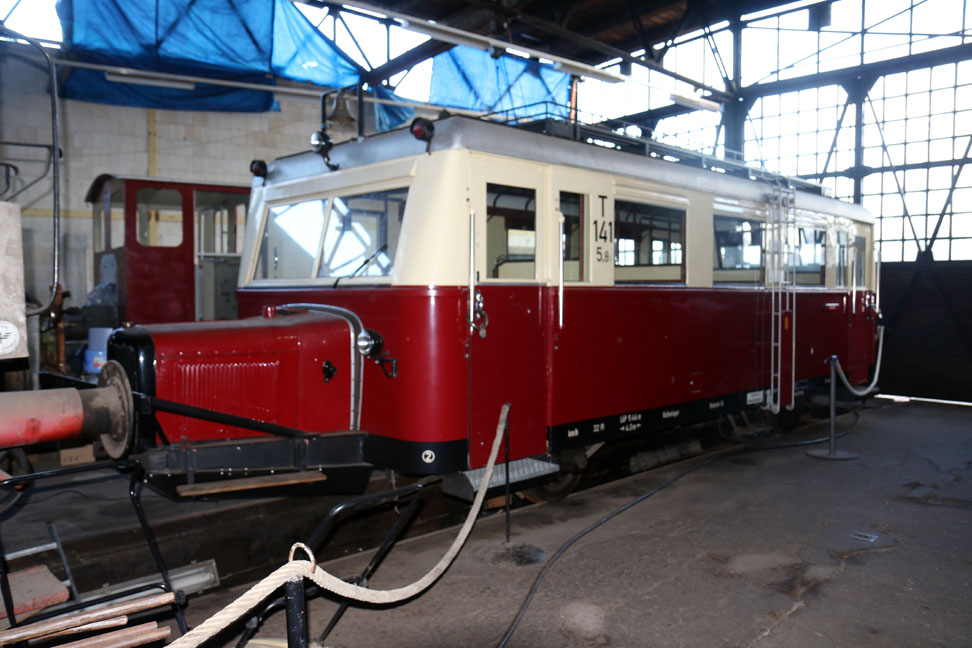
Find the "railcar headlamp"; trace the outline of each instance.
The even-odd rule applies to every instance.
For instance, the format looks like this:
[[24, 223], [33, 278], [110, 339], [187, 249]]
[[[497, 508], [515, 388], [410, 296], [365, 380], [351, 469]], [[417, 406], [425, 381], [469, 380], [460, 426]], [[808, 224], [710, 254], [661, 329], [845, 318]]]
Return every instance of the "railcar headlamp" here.
[[324, 152], [329, 148], [328, 145], [331, 141], [329, 135], [323, 130], [317, 130], [312, 133], [309, 139], [310, 146], [313, 152], [320, 154]]
[[360, 332], [357, 337], [356, 342], [357, 349], [363, 356], [375, 358], [380, 354], [383, 348], [383, 340], [379, 333], [373, 330], [365, 329]]

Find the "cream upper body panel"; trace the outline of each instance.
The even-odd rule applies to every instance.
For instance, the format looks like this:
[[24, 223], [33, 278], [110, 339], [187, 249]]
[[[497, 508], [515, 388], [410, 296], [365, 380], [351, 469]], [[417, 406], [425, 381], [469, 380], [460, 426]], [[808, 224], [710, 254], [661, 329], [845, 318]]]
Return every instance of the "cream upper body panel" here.
[[[633, 268], [615, 268], [614, 222], [616, 200], [661, 207], [683, 214], [680, 245], [681, 263], [658, 269], [654, 277], [693, 287], [713, 286], [714, 215], [766, 222], [773, 185], [469, 119], [452, 118], [436, 122], [436, 134], [428, 151], [405, 131], [394, 132], [336, 146], [331, 157], [341, 168], [329, 171], [319, 156], [304, 154], [275, 161], [266, 182], [254, 181], [239, 286], [332, 286], [335, 276], [260, 278], [257, 267], [267, 263], [262, 247], [270, 211], [300, 201], [317, 200], [332, 212], [337, 197], [407, 188], [407, 198], [387, 271], [381, 276], [342, 276], [340, 285], [468, 285], [470, 277], [470, 235], [474, 238], [476, 282], [558, 284], [561, 279], [561, 198], [568, 195], [584, 219], [570, 264], [568, 287], [579, 283], [606, 286], [625, 279], [625, 271], [637, 276]], [[826, 279], [820, 287], [845, 287], [848, 283], [836, 277], [848, 268], [838, 243], [864, 239], [863, 258], [855, 252], [854, 263], [866, 265], [864, 286], [874, 286], [872, 217], [858, 206], [799, 191], [794, 194], [793, 211], [796, 224], [826, 231]], [[491, 185], [518, 188], [536, 197], [529, 207], [535, 218], [532, 261], [511, 261], [498, 275], [489, 265], [487, 250], [506, 234], [487, 217], [487, 189]], [[609, 223], [611, 239], [596, 236]], [[321, 250], [313, 268], [321, 267]]]

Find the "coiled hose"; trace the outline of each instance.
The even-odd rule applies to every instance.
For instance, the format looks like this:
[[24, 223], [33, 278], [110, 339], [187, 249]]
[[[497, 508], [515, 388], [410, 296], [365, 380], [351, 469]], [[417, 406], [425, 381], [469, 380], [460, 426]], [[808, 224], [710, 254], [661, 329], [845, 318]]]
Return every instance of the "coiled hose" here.
[[235, 621], [271, 594], [286, 581], [307, 578], [323, 589], [345, 598], [377, 605], [388, 605], [415, 597], [432, 585], [448, 568], [456, 557], [470, 534], [484, 500], [507, 423], [510, 406], [508, 402], [502, 406], [495, 436], [481, 484], [461, 530], [449, 548], [436, 565], [423, 576], [409, 585], [389, 590], [374, 590], [347, 582], [317, 567], [316, 562], [299, 560], [292, 560], [270, 574], [222, 610], [172, 643], [168, 648], [195, 648]]

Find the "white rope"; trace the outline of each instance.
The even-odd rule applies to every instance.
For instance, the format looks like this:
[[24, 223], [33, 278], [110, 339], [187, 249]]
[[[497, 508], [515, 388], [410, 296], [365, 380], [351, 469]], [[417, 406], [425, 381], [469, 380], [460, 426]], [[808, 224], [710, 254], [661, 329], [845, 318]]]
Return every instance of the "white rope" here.
[[859, 397], [864, 397], [871, 393], [877, 386], [881, 367], [883, 350], [884, 330], [884, 326], [878, 326], [878, 351], [876, 360], [874, 377], [871, 383], [863, 389], [855, 389], [849, 382], [840, 364], [839, 358], [834, 355], [834, 360], [836, 367], [836, 372], [846, 389], [852, 394]]
[[407, 586], [388, 590], [374, 590], [348, 583], [318, 567], [314, 561], [291, 561], [277, 569], [223, 609], [186, 634], [170, 644], [170, 648], [195, 648], [235, 621], [270, 595], [286, 581], [308, 578], [320, 587], [345, 598], [372, 604], [385, 605], [402, 601], [418, 595], [430, 586], [446, 571], [460, 551], [471, 531], [485, 496], [505, 430], [510, 404], [506, 403], [502, 407], [493, 444], [480, 486], [463, 526], [452, 544], [436, 565], [423, 576]]

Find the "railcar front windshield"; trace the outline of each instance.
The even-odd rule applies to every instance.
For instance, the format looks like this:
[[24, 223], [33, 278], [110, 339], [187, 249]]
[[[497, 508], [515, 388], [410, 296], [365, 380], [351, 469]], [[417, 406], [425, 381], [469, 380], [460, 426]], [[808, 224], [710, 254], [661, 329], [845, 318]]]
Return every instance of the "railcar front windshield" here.
[[408, 192], [406, 187], [381, 191], [334, 195], [269, 206], [261, 238], [254, 276], [255, 280], [279, 279], [306, 280], [316, 278], [389, 277], [393, 268]]

